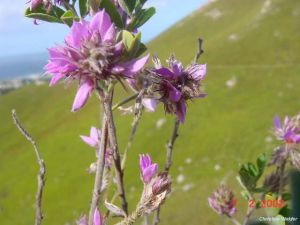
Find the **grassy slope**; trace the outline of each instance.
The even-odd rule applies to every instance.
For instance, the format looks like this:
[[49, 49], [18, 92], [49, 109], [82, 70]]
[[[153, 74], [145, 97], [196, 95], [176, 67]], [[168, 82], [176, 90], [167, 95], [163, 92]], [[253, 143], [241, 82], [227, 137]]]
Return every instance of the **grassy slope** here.
[[[272, 117], [276, 112], [280, 115], [296, 113], [300, 107], [298, 86], [300, 85], [299, 45], [300, 27], [300, 2], [296, 0], [273, 0], [269, 12], [260, 14], [264, 1], [258, 0], [248, 1], [231, 0], [213, 2], [171, 28], [149, 44], [150, 51], [165, 59], [171, 50], [186, 63], [190, 62], [194, 54], [197, 35], [203, 36], [205, 53], [201, 61], [207, 63], [209, 73], [204, 85], [209, 96], [205, 99], [189, 105], [187, 120], [180, 130], [180, 138], [176, 144], [172, 174], [174, 178], [179, 174], [186, 176], [183, 184], [174, 184], [174, 191], [172, 196], [167, 202], [162, 212], [162, 224], [216, 224], [220, 222], [213, 212], [207, 207], [206, 198], [223, 177], [238, 192], [238, 188], [234, 178], [239, 162], [254, 159], [257, 153], [266, 150], [270, 151], [274, 143], [268, 143], [264, 140], [269, 134]], [[23, 88], [0, 98], [0, 116], [1, 120], [0, 137], [0, 224], [32, 224], [36, 166], [30, 145], [23, 140], [11, 124], [10, 109], [15, 107], [25, 125], [37, 139], [47, 166], [47, 183], [45, 191], [45, 225], [56, 224], [65, 224], [72, 221], [88, 209], [88, 200], [91, 196], [92, 176], [86, 175], [85, 169], [94, 157], [94, 153], [77, 138], [79, 134], [88, 133], [89, 126], [98, 123], [98, 108], [94, 107], [95, 97], [81, 112], [74, 114], [69, 112], [75, 88], [64, 89], [60, 86], [51, 89], [44, 86]], [[160, 129], [155, 128], [156, 121], [165, 116], [161, 110], [155, 114], [146, 114], [139, 128], [129, 161], [126, 177], [128, 189], [128, 200], [136, 201], [141, 186], [138, 176], [137, 163], [138, 153], [149, 152], [163, 165], [164, 145], [171, 131], [171, 117], [167, 115], [168, 123]], [[117, 117], [118, 131], [121, 147], [125, 145], [128, 134], [131, 116]], [[226, 87], [225, 82], [235, 76], [238, 84], [232, 89]], [[217, 9], [222, 13], [220, 18], [215, 20], [206, 14]], [[193, 184], [192, 189], [188, 192], [182, 192], [182, 185]], [[228, 36], [236, 34], [237, 41], [229, 41]], [[222, 167], [218, 172], [213, 168], [217, 163]], [[192, 158], [192, 164], [185, 163], [186, 158]], [[239, 201], [238, 206], [244, 205]]]

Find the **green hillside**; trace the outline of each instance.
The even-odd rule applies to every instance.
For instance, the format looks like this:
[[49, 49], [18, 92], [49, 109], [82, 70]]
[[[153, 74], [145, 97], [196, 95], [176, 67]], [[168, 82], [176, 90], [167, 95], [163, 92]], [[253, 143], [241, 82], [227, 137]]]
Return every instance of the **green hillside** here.
[[[219, 0], [206, 5], [172, 27], [149, 44], [149, 50], [164, 59], [172, 52], [186, 63], [191, 61], [196, 51], [196, 41], [198, 36], [203, 37], [205, 53], [200, 61], [208, 64], [208, 73], [204, 88], [208, 94], [207, 98], [189, 104], [186, 122], [180, 129], [180, 137], [175, 147], [174, 162], [171, 173], [174, 179], [173, 192], [162, 210], [161, 225], [179, 225], [220, 224], [220, 219], [207, 205], [207, 198], [222, 179], [234, 189], [239, 196], [239, 189], [235, 179], [238, 163], [254, 159], [260, 151], [270, 151], [276, 143], [270, 132], [273, 115], [296, 114], [300, 108], [299, 92], [300, 78], [300, 2], [296, 0]], [[96, 98], [88, 102], [87, 107], [76, 114], [69, 112], [75, 92], [74, 86], [66, 88], [63, 84], [53, 88], [45, 86], [28, 86], [0, 97], [0, 224], [32, 224], [34, 215], [34, 196], [36, 188], [36, 174], [37, 168], [31, 147], [15, 129], [10, 118], [10, 110], [15, 107], [20, 118], [26, 127], [37, 140], [47, 167], [47, 177], [44, 200], [45, 221], [43, 225], [64, 224], [72, 224], [82, 213], [87, 212], [93, 184], [93, 177], [87, 174], [86, 169], [94, 158], [94, 151], [79, 140], [79, 134], [87, 134], [91, 125], [99, 125], [99, 115]], [[161, 107], [159, 112], [154, 114], [149, 113], [145, 114], [140, 126], [131, 152], [125, 177], [128, 197], [132, 210], [142, 187], [139, 177], [138, 164], [138, 154], [148, 152], [153, 156], [154, 161], [159, 161], [162, 169], [165, 155], [164, 145], [170, 134], [172, 127], [172, 117], [165, 116]], [[119, 139], [121, 150], [126, 146], [132, 115], [122, 116], [116, 112]], [[238, 201], [238, 219], [243, 215], [245, 203]], [[156, 122], [163, 118], [167, 118], [167, 123], [157, 129]], [[180, 184], [176, 179], [180, 175], [185, 177]]]

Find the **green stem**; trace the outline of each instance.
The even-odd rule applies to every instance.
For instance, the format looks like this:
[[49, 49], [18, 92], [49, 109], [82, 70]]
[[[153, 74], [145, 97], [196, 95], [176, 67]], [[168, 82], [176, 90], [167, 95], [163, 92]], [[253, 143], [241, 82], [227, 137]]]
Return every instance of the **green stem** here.
[[112, 111], [116, 110], [117, 108], [135, 99], [136, 99], [139, 94], [140, 93], [137, 93], [127, 98], [116, 104], [112, 107]]

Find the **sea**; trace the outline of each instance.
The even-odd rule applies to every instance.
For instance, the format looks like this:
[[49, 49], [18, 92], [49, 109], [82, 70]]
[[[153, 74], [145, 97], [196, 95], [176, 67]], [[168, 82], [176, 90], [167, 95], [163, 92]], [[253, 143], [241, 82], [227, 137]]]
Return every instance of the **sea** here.
[[38, 76], [38, 75], [42, 76], [44, 72], [42, 68], [46, 65], [48, 58], [47, 53], [39, 53], [35, 54], [25, 55], [15, 56], [1, 57], [0, 60], [0, 81], [13, 80], [11, 79], [22, 78], [32, 76]]

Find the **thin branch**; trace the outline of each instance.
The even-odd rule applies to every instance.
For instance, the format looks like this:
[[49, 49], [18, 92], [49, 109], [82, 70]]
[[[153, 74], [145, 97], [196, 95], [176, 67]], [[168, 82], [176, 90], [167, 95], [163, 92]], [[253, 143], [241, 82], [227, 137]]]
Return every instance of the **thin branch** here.
[[[176, 140], [178, 136], [178, 132], [180, 124], [180, 121], [176, 118], [174, 122], [174, 125], [171, 137], [166, 145], [166, 160], [164, 170], [168, 173], [171, 167], [172, 163], [173, 148]], [[160, 206], [155, 212], [154, 214], [153, 223], [151, 224], [156, 225], [159, 223], [160, 219]]]
[[123, 172], [121, 166], [121, 162], [116, 133], [116, 130], [113, 117], [112, 110], [112, 106], [113, 90], [109, 92], [109, 93], [105, 95], [104, 104], [104, 111], [107, 118], [108, 128], [108, 133], [110, 144], [110, 146], [113, 152], [113, 157], [115, 170], [116, 178], [116, 182], [118, 194], [121, 199], [122, 208], [127, 215], [128, 213], [128, 204], [126, 200], [124, 185], [123, 176]]
[[253, 213], [254, 213], [255, 209], [255, 207], [252, 208], [248, 207], [247, 212], [247, 213], [243, 222], [243, 225], [248, 225], [249, 220]]
[[116, 104], [112, 107], [112, 111], [116, 110], [117, 108], [135, 99], [138, 97], [139, 93], [137, 93], [127, 98]]
[[180, 123], [180, 121], [176, 118], [174, 123], [174, 127], [172, 133], [172, 135], [169, 141], [166, 146], [167, 153], [166, 157], [165, 168], [164, 168], [166, 172], [169, 172], [170, 168], [172, 164], [172, 162], [173, 148], [176, 140], [178, 136], [178, 131]]
[[99, 147], [99, 156], [97, 160], [97, 166], [95, 178], [92, 200], [89, 215], [89, 225], [93, 225], [93, 221], [94, 213], [98, 205], [101, 194], [101, 190], [103, 181], [104, 168], [105, 164], [105, 155], [107, 143], [108, 135], [108, 127], [106, 117], [107, 116], [103, 115], [102, 128], [101, 133], [101, 137], [99, 141], [100, 142]]
[[200, 57], [204, 52], [202, 48], [203, 41], [199, 36], [198, 41], [198, 50], [196, 54], [194, 59], [194, 63], [197, 63]]
[[43, 218], [42, 209], [42, 200], [43, 190], [45, 183], [45, 178], [46, 168], [43, 160], [39, 152], [39, 150], [35, 141], [32, 136], [28, 133], [22, 125], [18, 118], [16, 114], [16, 110], [14, 108], [12, 111], [12, 115], [13, 121], [17, 128], [20, 132], [32, 145], [34, 149], [39, 167], [39, 171], [37, 177], [38, 182], [37, 183], [36, 201], [35, 204], [36, 209], [35, 218], [35, 225], [41, 225], [42, 223]]
[[137, 128], [139, 124], [140, 120], [142, 116], [142, 113], [144, 109], [143, 105], [140, 103], [139, 102], [140, 106], [138, 108], [136, 113], [135, 114], [133, 121], [131, 125], [131, 129], [129, 139], [126, 146], [122, 160], [121, 167], [122, 167], [122, 171], [126, 170], [125, 169], [127, 157], [128, 152], [132, 145]]
[[232, 222], [234, 225], [241, 225], [239, 221], [234, 218], [229, 218]]

